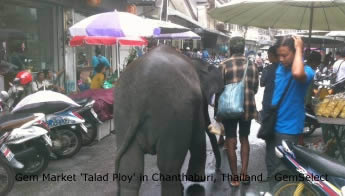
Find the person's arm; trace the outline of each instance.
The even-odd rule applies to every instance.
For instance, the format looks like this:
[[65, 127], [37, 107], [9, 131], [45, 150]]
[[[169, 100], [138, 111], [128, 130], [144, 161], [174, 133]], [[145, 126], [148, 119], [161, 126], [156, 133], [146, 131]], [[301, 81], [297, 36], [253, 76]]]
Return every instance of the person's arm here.
[[294, 41], [295, 45], [295, 55], [292, 66], [292, 76], [297, 80], [301, 82], [305, 82], [307, 78], [307, 76], [304, 70], [303, 53], [303, 42], [301, 38], [296, 36], [293, 36]]
[[56, 73], [56, 78], [60, 78], [59, 77], [63, 72], [64, 74], [65, 69], [63, 67], [61, 70]]

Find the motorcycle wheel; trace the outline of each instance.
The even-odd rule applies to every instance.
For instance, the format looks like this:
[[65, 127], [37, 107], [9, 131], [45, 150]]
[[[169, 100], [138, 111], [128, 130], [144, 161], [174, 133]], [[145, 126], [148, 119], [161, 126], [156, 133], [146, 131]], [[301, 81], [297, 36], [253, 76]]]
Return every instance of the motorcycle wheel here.
[[85, 122], [85, 126], [87, 127], [87, 133], [84, 133], [83, 131], [82, 138], [82, 145], [85, 146], [89, 145], [96, 139], [97, 135], [97, 125], [93, 123]]
[[15, 179], [15, 175], [13, 169], [11, 168], [1, 160], [0, 161], [0, 195], [6, 195], [10, 192], [13, 187]]
[[38, 152], [38, 154], [33, 157], [29, 160], [17, 160], [24, 164], [24, 167], [25, 168], [16, 170], [16, 173], [20, 173], [26, 175], [38, 175], [44, 171], [48, 166], [48, 165], [50, 158], [48, 153], [44, 152]]
[[[53, 145], [53, 151], [57, 156], [57, 157], [61, 159], [65, 158], [69, 158], [73, 156], [80, 151], [80, 150], [82, 146], [82, 138], [81, 134], [79, 130], [75, 130], [69, 129], [66, 127], [63, 128], [54, 130]], [[61, 149], [56, 149], [54, 146], [55, 141], [56, 143], [56, 139], [60, 141], [62, 146]]]
[[305, 123], [304, 129], [303, 130], [303, 134], [305, 137], [309, 136], [315, 132], [316, 128], [316, 126], [314, 124], [310, 123]]
[[[289, 196], [294, 195], [294, 194], [299, 183], [303, 183], [302, 182], [294, 181], [281, 181], [275, 185], [272, 190], [273, 195], [276, 196]], [[311, 189], [308, 185], [304, 183], [304, 187], [302, 192], [298, 195], [303, 196], [320, 196], [320, 194]]]

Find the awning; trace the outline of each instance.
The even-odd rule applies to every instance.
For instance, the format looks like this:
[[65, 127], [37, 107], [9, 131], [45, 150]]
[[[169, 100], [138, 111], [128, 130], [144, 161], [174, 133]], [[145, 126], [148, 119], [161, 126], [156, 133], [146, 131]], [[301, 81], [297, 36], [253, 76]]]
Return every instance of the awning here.
[[230, 39], [230, 35], [228, 35], [220, 31], [208, 29], [209, 28], [206, 28], [203, 30], [207, 32], [205, 33], [210, 33], [218, 35], [223, 37], [226, 38]]
[[214, 34], [218, 36], [221, 36], [225, 38], [230, 38], [230, 36], [222, 32], [204, 27], [199, 23], [190, 17], [176, 10], [169, 8], [168, 11], [169, 16], [169, 20], [170, 20], [178, 24], [194, 29], [194, 33], [195, 32], [201, 35], [206, 34]]
[[169, 20], [176, 23], [189, 28], [204, 28], [203, 26], [192, 18], [176, 10], [169, 8], [168, 10]]

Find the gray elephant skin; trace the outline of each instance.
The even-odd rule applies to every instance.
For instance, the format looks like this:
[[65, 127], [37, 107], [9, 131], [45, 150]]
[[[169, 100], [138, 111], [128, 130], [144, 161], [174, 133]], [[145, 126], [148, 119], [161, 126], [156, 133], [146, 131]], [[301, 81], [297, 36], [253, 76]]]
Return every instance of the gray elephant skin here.
[[[130, 64], [123, 73], [116, 85], [114, 94], [114, 117], [117, 148], [115, 162], [115, 174], [134, 176], [131, 182], [117, 180], [117, 196], [138, 196], [141, 183], [139, 176], [144, 174], [144, 154], [157, 154], [157, 165], [163, 177], [179, 175], [188, 150], [191, 154], [186, 175], [200, 177], [205, 175], [206, 147], [206, 135], [208, 119], [207, 106], [213, 93], [219, 92], [223, 87], [221, 72], [215, 67], [198, 60], [192, 60], [168, 46], [159, 46]], [[183, 184], [179, 181], [161, 181], [161, 196], [183, 196]], [[216, 164], [220, 167], [220, 158], [219, 156]], [[216, 139], [213, 134], [214, 140], [216, 146]], [[198, 181], [194, 178], [189, 180]], [[217, 146], [215, 150], [219, 152]]]

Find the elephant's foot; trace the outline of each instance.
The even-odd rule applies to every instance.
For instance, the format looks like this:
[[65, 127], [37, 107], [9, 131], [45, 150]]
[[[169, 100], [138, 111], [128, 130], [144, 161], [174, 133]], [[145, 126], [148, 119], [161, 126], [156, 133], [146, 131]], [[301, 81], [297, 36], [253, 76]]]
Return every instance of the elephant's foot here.
[[183, 196], [183, 192], [184, 190], [183, 186], [181, 182], [162, 182], [161, 184], [162, 186], [161, 191], [161, 195], [164, 196]]

